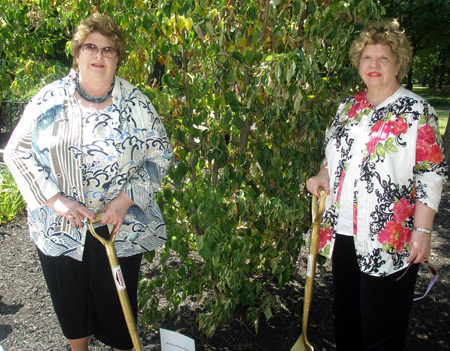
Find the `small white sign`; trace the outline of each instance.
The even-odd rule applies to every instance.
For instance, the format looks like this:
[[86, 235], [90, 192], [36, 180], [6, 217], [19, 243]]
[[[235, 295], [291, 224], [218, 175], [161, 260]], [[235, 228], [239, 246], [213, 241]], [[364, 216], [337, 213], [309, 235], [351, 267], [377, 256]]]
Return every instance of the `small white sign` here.
[[195, 340], [176, 332], [171, 331], [166, 329], [160, 328], [161, 351], [195, 351]]

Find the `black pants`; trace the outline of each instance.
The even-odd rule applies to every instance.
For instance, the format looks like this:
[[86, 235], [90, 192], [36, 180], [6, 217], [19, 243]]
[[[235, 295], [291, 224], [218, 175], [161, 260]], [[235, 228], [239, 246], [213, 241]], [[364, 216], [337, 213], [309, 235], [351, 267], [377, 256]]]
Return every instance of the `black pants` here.
[[383, 277], [376, 277], [361, 273], [357, 264], [353, 236], [337, 235], [332, 260], [333, 292], [334, 296], [333, 307], [335, 319], [335, 325], [336, 351], [403, 351], [418, 269], [419, 265], [414, 264], [401, 279], [397, 280], [406, 271], [402, 271]]
[[[79, 339], [93, 334], [97, 339], [110, 346], [121, 349], [132, 349], [132, 343], [121, 307], [104, 246], [88, 232], [84, 248], [83, 261], [78, 261], [67, 256], [49, 257], [38, 250], [39, 256], [54, 308], [64, 334], [67, 339]], [[137, 290], [142, 254], [129, 257], [119, 258], [119, 263], [122, 271], [131, 305], [135, 319], [137, 314]], [[106, 239], [109, 235], [107, 226], [102, 226], [95, 231]]]

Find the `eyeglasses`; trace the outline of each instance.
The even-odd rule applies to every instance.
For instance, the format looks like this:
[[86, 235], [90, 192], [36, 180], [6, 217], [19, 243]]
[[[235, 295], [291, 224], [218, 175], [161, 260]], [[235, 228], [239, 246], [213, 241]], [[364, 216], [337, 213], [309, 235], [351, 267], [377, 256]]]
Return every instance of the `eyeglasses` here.
[[422, 299], [427, 295], [438, 278], [438, 275], [436, 271], [432, 265], [428, 263], [425, 263], [425, 264], [432, 275], [432, 277], [427, 288], [427, 289], [423, 295], [419, 297], [414, 298], [414, 301], [417, 301]]
[[100, 48], [94, 44], [93, 44], [87, 43], [89, 44], [82, 44], [80, 47], [86, 54], [93, 55], [97, 54], [99, 49], [100, 49], [103, 56], [109, 58], [110, 58], [114, 57], [118, 55], [118, 51], [115, 48], [111, 47], [106, 47]]
[[[413, 301], [417, 301], [422, 299], [427, 296], [427, 295], [430, 291], [432, 287], [438, 278], [438, 274], [437, 272], [431, 264], [427, 262], [424, 263], [432, 275], [432, 277], [427, 288], [425, 292], [422, 296], [414, 298]], [[397, 277], [397, 281], [401, 279], [406, 273], [413, 263], [411, 262], [408, 266], [403, 274], [398, 278]]]

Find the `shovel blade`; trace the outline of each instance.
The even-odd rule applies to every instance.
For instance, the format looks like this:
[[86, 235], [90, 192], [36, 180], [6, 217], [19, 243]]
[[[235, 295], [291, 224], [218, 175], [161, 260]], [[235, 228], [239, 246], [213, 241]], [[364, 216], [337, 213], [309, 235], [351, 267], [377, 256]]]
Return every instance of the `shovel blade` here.
[[314, 351], [314, 349], [306, 340], [306, 344], [303, 339], [303, 335], [300, 335], [296, 342], [293, 346], [290, 351]]

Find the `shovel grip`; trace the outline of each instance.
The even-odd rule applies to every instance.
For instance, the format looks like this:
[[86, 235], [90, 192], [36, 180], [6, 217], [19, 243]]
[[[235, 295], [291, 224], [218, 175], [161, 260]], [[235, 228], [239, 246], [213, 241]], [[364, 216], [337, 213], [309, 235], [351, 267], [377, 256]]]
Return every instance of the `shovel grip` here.
[[87, 220], [89, 229], [92, 235], [104, 245], [107, 250], [108, 255], [109, 256], [110, 254], [108, 253], [113, 247], [114, 249], [114, 243], [116, 234], [115, 233], [110, 235], [109, 239], [106, 239], [97, 234], [94, 227], [93, 228], [93, 224], [100, 223], [104, 214], [105, 213], [99, 213], [94, 221], [89, 219]]
[[[314, 224], [317, 220], [320, 223], [322, 217], [325, 204], [325, 200], [327, 195], [326, 191], [321, 187], [319, 190], [319, 195], [319, 199], [315, 197], [314, 195], [312, 198], [312, 218]], [[318, 207], [318, 201], [320, 198], [320, 202]]]

